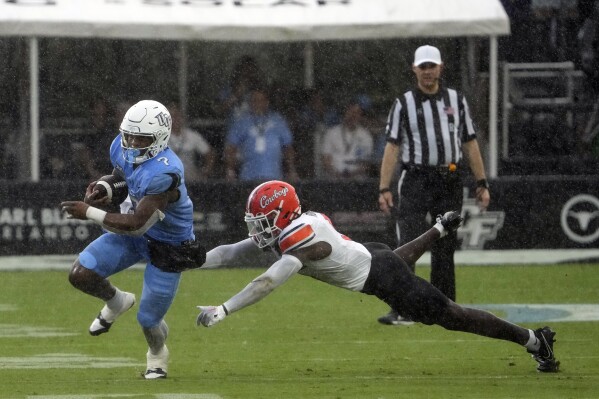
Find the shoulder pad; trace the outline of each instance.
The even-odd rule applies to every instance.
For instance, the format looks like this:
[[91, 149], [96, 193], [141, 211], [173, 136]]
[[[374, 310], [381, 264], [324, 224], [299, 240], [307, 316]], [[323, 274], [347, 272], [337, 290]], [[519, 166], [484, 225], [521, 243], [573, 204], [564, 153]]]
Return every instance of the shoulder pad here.
[[315, 233], [311, 225], [306, 223], [302, 223], [295, 226], [293, 226], [287, 231], [284, 230], [279, 239], [279, 248], [283, 254], [289, 251], [305, 246], [315, 237]]

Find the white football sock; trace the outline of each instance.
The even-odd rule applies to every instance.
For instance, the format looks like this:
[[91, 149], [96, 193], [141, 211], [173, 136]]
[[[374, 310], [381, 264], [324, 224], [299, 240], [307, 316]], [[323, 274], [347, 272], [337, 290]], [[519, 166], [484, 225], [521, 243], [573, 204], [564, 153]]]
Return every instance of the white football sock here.
[[534, 331], [529, 329], [529, 339], [527, 343], [525, 345], [526, 348], [531, 351], [535, 351], [535, 352], [539, 350], [541, 343], [535, 335]]
[[105, 320], [109, 322], [113, 322], [116, 316], [121, 310], [123, 306], [123, 302], [125, 297], [125, 293], [115, 287], [116, 291], [115, 295], [110, 300], [106, 301], [106, 306], [102, 310], [102, 316]]

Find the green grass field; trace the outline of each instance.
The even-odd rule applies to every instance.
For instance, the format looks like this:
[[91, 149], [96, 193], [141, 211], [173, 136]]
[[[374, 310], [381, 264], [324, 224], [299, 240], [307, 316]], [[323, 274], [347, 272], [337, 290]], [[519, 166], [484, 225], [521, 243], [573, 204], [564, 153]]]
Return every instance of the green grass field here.
[[[146, 381], [139, 376], [145, 368], [146, 345], [133, 310], [122, 316], [109, 333], [98, 337], [89, 336], [86, 329], [102, 305], [99, 301], [78, 292], [67, 283], [67, 272], [0, 272], [0, 398], [171, 398], [178, 399], [268, 398], [599, 398], [599, 321], [548, 322], [557, 331], [556, 356], [561, 360], [562, 372], [555, 374], [536, 373], [535, 364], [523, 348], [514, 344], [422, 325], [391, 327], [378, 324], [376, 318], [387, 311], [386, 305], [375, 298], [334, 288], [303, 276], [296, 276], [260, 303], [236, 313], [210, 329], [195, 327], [196, 305], [219, 304], [241, 288], [262, 270], [222, 270], [186, 272], [179, 293], [167, 318], [171, 330], [168, 342], [171, 358], [168, 380]], [[599, 265], [577, 265], [546, 266], [457, 267], [458, 302], [465, 304], [597, 304], [599, 299]], [[120, 288], [140, 295], [142, 273], [128, 270], [112, 279]], [[427, 267], [418, 267], [418, 273], [426, 277], [430, 271]], [[536, 328], [546, 324], [542, 321], [523, 325]]]

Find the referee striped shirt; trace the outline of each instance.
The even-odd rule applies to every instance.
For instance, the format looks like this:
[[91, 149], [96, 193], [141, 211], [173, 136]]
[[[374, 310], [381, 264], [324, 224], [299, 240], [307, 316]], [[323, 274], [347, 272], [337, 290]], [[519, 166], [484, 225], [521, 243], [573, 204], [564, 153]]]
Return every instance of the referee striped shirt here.
[[440, 87], [438, 93], [429, 96], [418, 89], [408, 91], [395, 100], [388, 117], [386, 129], [387, 141], [401, 146], [401, 162], [410, 165], [439, 166], [460, 162], [462, 158], [462, 143], [469, 141], [476, 138], [475, 130], [466, 99], [462, 94], [453, 89]]

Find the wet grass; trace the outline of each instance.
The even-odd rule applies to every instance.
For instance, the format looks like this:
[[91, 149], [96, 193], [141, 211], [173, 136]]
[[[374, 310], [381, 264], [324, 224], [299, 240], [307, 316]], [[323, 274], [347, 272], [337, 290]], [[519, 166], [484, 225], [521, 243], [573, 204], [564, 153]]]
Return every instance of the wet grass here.
[[[108, 334], [93, 338], [86, 333], [89, 324], [101, 306], [99, 302], [76, 291], [68, 284], [66, 272], [0, 272], [0, 398], [46, 397], [93, 398], [121, 397], [209, 399], [233, 398], [595, 398], [599, 384], [599, 321], [550, 323], [557, 332], [556, 354], [562, 363], [562, 372], [555, 374], [540, 374], [535, 371], [535, 363], [521, 347], [513, 344], [421, 325], [391, 327], [379, 325], [375, 319], [387, 311], [386, 305], [372, 297], [337, 289], [303, 276], [296, 276], [260, 303], [236, 313], [210, 329], [195, 327], [196, 305], [219, 304], [243, 287], [262, 270], [190, 271], [184, 276], [179, 293], [167, 318], [171, 331], [168, 342], [171, 355], [169, 379], [159, 381], [145, 381], [139, 376], [145, 367], [146, 345], [133, 311], [123, 315]], [[462, 267], [457, 268], [458, 302], [467, 304], [520, 303], [598, 303], [599, 265], [577, 265]], [[121, 288], [141, 295], [141, 271], [128, 271], [114, 277], [113, 281]], [[429, 268], [419, 266], [418, 273], [426, 277]]]

